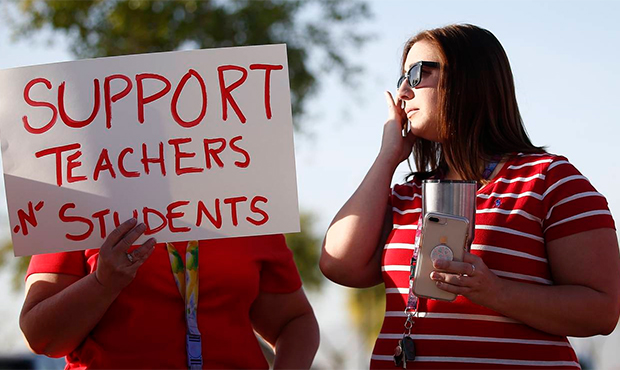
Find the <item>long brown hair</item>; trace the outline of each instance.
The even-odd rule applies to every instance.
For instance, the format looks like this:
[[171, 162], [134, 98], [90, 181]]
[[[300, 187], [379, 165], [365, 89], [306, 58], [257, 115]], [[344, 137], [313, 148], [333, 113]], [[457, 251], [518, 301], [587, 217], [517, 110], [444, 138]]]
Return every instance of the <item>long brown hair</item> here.
[[424, 40], [435, 46], [439, 50], [441, 67], [438, 87], [439, 115], [438, 119], [439, 133], [444, 144], [418, 138], [412, 148], [417, 171], [421, 175], [449, 166], [464, 179], [481, 181], [484, 164], [493, 158], [515, 152], [532, 153], [543, 153], [545, 148], [533, 146], [525, 130], [517, 104], [513, 77], [506, 53], [496, 37], [490, 31], [468, 24], [459, 24], [423, 31], [408, 40], [403, 51], [401, 66], [404, 66], [408, 52], [415, 43]]

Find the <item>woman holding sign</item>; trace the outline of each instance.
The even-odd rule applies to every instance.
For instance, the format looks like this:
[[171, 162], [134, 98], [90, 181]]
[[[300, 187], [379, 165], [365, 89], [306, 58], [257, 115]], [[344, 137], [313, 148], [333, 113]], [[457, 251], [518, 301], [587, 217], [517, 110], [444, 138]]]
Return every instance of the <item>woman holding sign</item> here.
[[[320, 268], [334, 282], [353, 287], [368, 287], [384, 283], [386, 288], [386, 316], [372, 356], [371, 368], [494, 368], [511, 367], [579, 368], [578, 360], [566, 337], [608, 334], [615, 328], [620, 312], [620, 267], [615, 226], [605, 199], [564, 157], [548, 153], [532, 144], [525, 132], [517, 106], [513, 80], [507, 56], [498, 40], [488, 31], [472, 25], [453, 25], [421, 32], [406, 43], [402, 60], [402, 72], [395, 98], [387, 92], [389, 117], [385, 124], [380, 152], [362, 183], [336, 216], [326, 234]], [[421, 226], [421, 183], [428, 178], [451, 180], [474, 180], [478, 182], [475, 237], [470, 252], [465, 252], [462, 261], [439, 258], [432, 262], [430, 278], [440, 290], [458, 295], [453, 301], [418, 298], [411, 290], [417, 255], [416, 232]], [[398, 164], [413, 152], [417, 170], [407, 183], [390, 188], [391, 179]]]
[[105, 368], [269, 368], [253, 331], [275, 347], [275, 368], [309, 368], [318, 347], [319, 336], [317, 323], [312, 309], [304, 294], [296, 267], [282, 235], [274, 235], [160, 244], [150, 239], [140, 246], [132, 246], [146, 228], [131, 218], [112, 232], [100, 249], [33, 256], [27, 275], [26, 285], [27, 293], [19, 323], [33, 352], [55, 357], [66, 356], [68, 369]]

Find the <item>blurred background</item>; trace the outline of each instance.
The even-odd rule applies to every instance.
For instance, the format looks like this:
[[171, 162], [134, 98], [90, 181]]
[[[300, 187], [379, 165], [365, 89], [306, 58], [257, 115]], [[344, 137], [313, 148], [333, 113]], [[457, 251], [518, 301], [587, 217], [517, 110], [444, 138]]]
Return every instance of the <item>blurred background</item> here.
[[[318, 270], [317, 263], [323, 234], [338, 209], [356, 189], [378, 152], [386, 109], [383, 91], [395, 89], [402, 47], [407, 38], [421, 30], [456, 23], [471, 23], [491, 30], [502, 43], [511, 62], [522, 116], [534, 145], [545, 145], [550, 152], [565, 155], [607, 198], [613, 216], [620, 215], [620, 165], [617, 141], [620, 136], [618, 50], [620, 1], [575, 0], [433, 1], [360, 0], [354, 1], [241, 1], [237, 0], [185, 1], [18, 1], [0, 0], [0, 69], [94, 57], [200, 48], [287, 42], [294, 117], [297, 173], [303, 232], [287, 236], [321, 327], [321, 345], [313, 366], [318, 369], [367, 368], [374, 340], [381, 324], [384, 303], [382, 286], [364, 290], [343, 288], [324, 279]], [[28, 260], [13, 258], [3, 184], [0, 184], [0, 297], [0, 362], [14, 368], [62, 368], [64, 361], [54, 361], [28, 354], [17, 324], [23, 297], [23, 273]], [[605, 337], [571, 338], [583, 368], [620, 369], [620, 329]], [[409, 169], [401, 164], [392, 182], [402, 182]]]

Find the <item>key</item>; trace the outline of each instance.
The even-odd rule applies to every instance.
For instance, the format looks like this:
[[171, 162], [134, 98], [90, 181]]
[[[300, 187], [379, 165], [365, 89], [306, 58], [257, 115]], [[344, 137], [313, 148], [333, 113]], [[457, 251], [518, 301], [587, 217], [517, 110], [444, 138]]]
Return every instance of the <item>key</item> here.
[[400, 342], [403, 354], [404, 360], [404, 368], [406, 368], [406, 362], [409, 361], [414, 361], [415, 357], [415, 347], [413, 339], [409, 336], [407, 335], [403, 337], [403, 338]]
[[402, 340], [399, 340], [394, 352], [394, 360], [395, 366], [399, 367], [403, 365], [404, 354], [402, 348]]

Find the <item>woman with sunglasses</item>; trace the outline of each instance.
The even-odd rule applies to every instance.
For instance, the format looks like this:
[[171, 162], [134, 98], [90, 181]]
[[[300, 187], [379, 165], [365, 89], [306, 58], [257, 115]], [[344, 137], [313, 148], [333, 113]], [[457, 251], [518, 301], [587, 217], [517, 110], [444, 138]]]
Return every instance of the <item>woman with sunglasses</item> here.
[[[552, 154], [532, 144], [524, 129], [517, 105], [512, 74], [507, 57], [499, 41], [488, 31], [472, 25], [452, 25], [419, 33], [406, 43], [402, 59], [403, 75], [398, 81], [396, 96], [386, 93], [389, 113], [379, 154], [359, 187], [335, 217], [326, 234], [320, 264], [325, 275], [339, 284], [362, 288], [384, 283], [386, 290], [386, 315], [371, 358], [371, 368], [495, 368], [509, 367], [580, 368], [578, 360], [566, 337], [608, 334], [614, 330], [620, 314], [620, 266], [615, 226], [605, 199], [564, 157]], [[457, 294], [457, 298], [451, 302], [415, 297], [410, 291], [410, 270], [421, 213], [421, 183], [426, 178], [453, 180], [474, 180], [478, 181], [476, 231], [470, 253], [466, 251], [462, 261], [435, 260], [431, 277], [440, 289]], [[407, 183], [389, 188], [396, 166], [413, 154], [417, 170]]]

